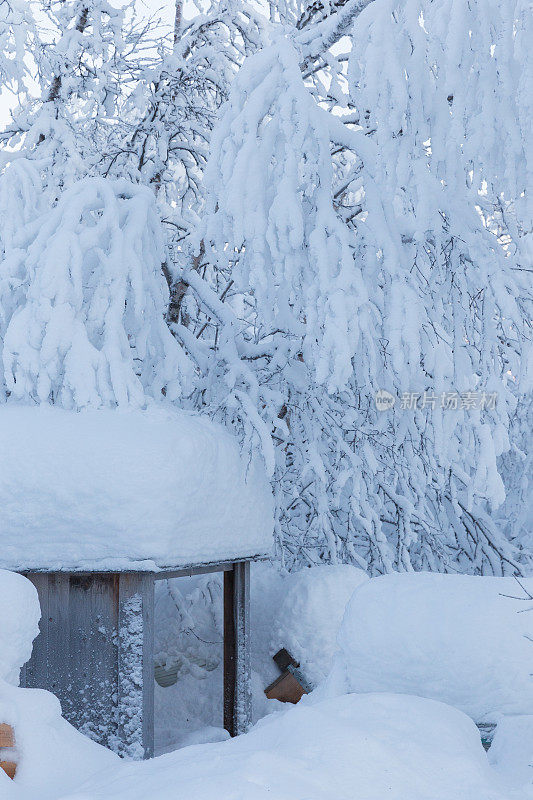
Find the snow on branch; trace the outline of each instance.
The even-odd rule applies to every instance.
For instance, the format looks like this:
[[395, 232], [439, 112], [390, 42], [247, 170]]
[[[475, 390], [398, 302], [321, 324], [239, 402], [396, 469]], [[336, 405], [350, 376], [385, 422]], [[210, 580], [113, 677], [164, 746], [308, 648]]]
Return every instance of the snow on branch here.
[[35, 26], [30, 6], [25, 0], [0, 0], [0, 88], [8, 88], [15, 91], [21, 91], [24, 87], [24, 82], [29, 73], [26, 56], [29, 37], [34, 36]]
[[344, 36], [349, 34], [353, 22], [373, 0], [349, 0], [334, 13], [328, 16], [317, 24], [310, 26], [297, 35], [296, 41], [303, 54], [302, 69], [306, 69], [312, 61], [323, 55], [337, 42]]
[[[149, 399], [177, 398], [191, 370], [188, 360], [170, 332], [164, 319], [168, 301], [168, 291], [161, 269], [164, 253], [160, 222], [155, 211], [152, 192], [125, 182], [88, 177], [66, 190], [55, 208], [28, 221], [18, 232], [0, 265], [0, 304], [4, 317], [2, 359], [3, 374], [8, 394], [20, 400], [57, 404], [67, 408], [127, 406], [143, 407]], [[16, 307], [8, 307], [9, 293], [15, 287], [20, 297]]]
[[229, 102], [213, 136], [211, 157], [206, 180], [211, 193], [204, 237], [213, 244], [218, 254], [243, 249], [237, 268], [240, 285], [249, 285], [259, 306], [270, 316], [272, 327], [284, 329], [288, 335], [302, 341], [303, 359], [316, 365], [316, 378], [333, 390], [344, 384], [351, 372], [351, 359], [358, 337], [356, 309], [368, 299], [350, 250], [347, 231], [335, 212], [332, 194], [332, 171], [328, 120], [304, 86], [296, 52], [285, 39], [248, 59], [234, 82]]

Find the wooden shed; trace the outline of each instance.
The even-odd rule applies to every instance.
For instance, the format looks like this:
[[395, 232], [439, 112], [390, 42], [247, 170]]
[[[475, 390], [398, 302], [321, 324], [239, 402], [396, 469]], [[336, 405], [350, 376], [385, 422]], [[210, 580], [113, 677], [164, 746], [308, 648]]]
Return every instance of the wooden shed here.
[[76, 413], [49, 408], [7, 407], [0, 411], [0, 451], [3, 457], [0, 478], [0, 567], [22, 572], [37, 586], [41, 607], [40, 633], [34, 644], [33, 655], [21, 673], [21, 685], [48, 689], [59, 697], [65, 717], [84, 733], [121, 754], [136, 758], [153, 756], [154, 730], [154, 584], [165, 578], [219, 571], [224, 573], [224, 725], [233, 736], [246, 730], [251, 719], [249, 636], [250, 561], [268, 556], [272, 541], [271, 490], [259, 460], [244, 461], [234, 439], [220, 427], [196, 415], [160, 410], [127, 412], [107, 411]]

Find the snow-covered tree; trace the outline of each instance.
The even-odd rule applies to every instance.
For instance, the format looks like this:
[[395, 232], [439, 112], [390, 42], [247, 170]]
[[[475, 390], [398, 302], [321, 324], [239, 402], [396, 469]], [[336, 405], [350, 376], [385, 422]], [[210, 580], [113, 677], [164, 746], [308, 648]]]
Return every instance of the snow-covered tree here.
[[29, 4], [23, 0], [1, 0], [0, 5], [0, 87], [15, 92], [24, 92], [27, 88], [26, 83], [29, 73], [29, 69], [25, 59], [27, 50], [35, 38], [35, 25]]
[[169, 251], [165, 269], [171, 290], [171, 320], [178, 312], [184, 290], [179, 278], [179, 269], [191, 261], [189, 238], [198, 225], [205, 200], [204, 172], [209, 152], [211, 134], [220, 106], [227, 100], [231, 83], [245, 57], [262, 46], [265, 20], [251, 5], [240, 0], [229, 0], [201, 3], [201, 12], [191, 19], [185, 18], [182, 0], [176, 0], [176, 22], [171, 35], [160, 41], [151, 58], [136, 78], [135, 88], [124, 98], [120, 116], [102, 147], [101, 169], [113, 176], [127, 175], [131, 180], [151, 186], [156, 195], [161, 217], [166, 228]]
[[[225, 271], [232, 316], [203, 292], [204, 303], [220, 324], [212, 344], [218, 365], [215, 369], [182, 326], [176, 330], [185, 345], [221, 384], [215, 391], [209, 379], [201, 388], [202, 403], [211, 394], [213, 404], [260, 431], [256, 412], [277, 441], [275, 486], [278, 491], [280, 539], [290, 559], [361, 559], [373, 569], [412, 568], [519, 571], [520, 555], [491, 520], [490, 512], [505, 498], [496, 458], [508, 448], [509, 417], [514, 412], [516, 384], [527, 385], [528, 286], [517, 264], [516, 251], [494, 233], [481, 199], [488, 177], [501, 169], [473, 139], [466, 159], [464, 140], [476, 118], [476, 105], [460, 107], [458, 122], [453, 114], [453, 88], [477, 75], [481, 83], [486, 60], [495, 56], [491, 41], [472, 48], [467, 22], [457, 23], [452, 34], [466, 54], [449, 56], [455, 67], [451, 84], [448, 56], [438, 44], [447, 11], [431, 2], [421, 15], [417, 4], [373, 3], [354, 23], [346, 91], [358, 118], [325, 112], [328, 97], [318, 106], [316, 82], [305, 86], [311, 50], [339, 29], [330, 16], [320, 23], [323, 34], [283, 36], [271, 47], [246, 62], [234, 84], [232, 95], [213, 140], [209, 181], [212, 199], [197, 251], [218, 277]], [[380, 389], [388, 389], [398, 400], [387, 415], [376, 410], [374, 398]], [[402, 395], [415, 392], [422, 398], [416, 409], [402, 408]], [[518, 106], [522, 76], [508, 86]], [[516, 160], [523, 158], [523, 135], [515, 136]], [[184, 278], [202, 296], [196, 275]], [[510, 202], [521, 191], [507, 182]], [[447, 406], [446, 396], [458, 397], [458, 408]], [[502, 31], [492, 31], [494, 47]], [[255, 413], [246, 421], [248, 403]], [[478, 169], [483, 182], [471, 179]]]
[[[161, 227], [151, 190], [122, 181], [86, 178], [64, 192], [54, 209], [42, 211], [17, 227], [0, 267], [0, 305], [2, 312], [0, 335], [2, 370], [6, 394], [13, 399], [56, 404], [73, 409], [121, 406], [143, 407], [148, 400], [177, 399], [190, 372], [188, 360], [166, 326], [165, 315], [168, 303], [168, 289], [160, 267], [165, 253]], [[36, 177], [31, 162], [25, 180]], [[17, 161], [15, 165], [18, 177], [25, 163]]]
[[[528, 422], [522, 399], [531, 391], [530, 333], [533, 218], [531, 199], [531, 18], [526, 0], [458, 4], [450, 0], [279, 0], [250, 5], [243, 0], [176, 2], [176, 26], [158, 39], [155, 26], [109, 0], [41, 0], [51, 28], [42, 42], [28, 34], [41, 95], [22, 102], [2, 137], [9, 166], [0, 179], [0, 331], [6, 395], [75, 407], [143, 403], [163, 396], [211, 414], [238, 431], [245, 448], [261, 448], [274, 483], [279, 551], [287, 566], [339, 560], [355, 562], [375, 572], [402, 569], [520, 572], [532, 557], [523, 522], [506, 512], [504, 484], [516, 497], [526, 484], [518, 475]], [[390, 407], [381, 411], [375, 397], [385, 389]]]
[[92, 171], [99, 159], [100, 129], [106, 121], [116, 116], [122, 89], [120, 85], [130, 77], [127, 67], [132, 45], [124, 40], [124, 11], [105, 0], [43, 0], [40, 7], [43, 38], [34, 37], [28, 55], [35, 67], [35, 81], [38, 93], [22, 99], [2, 137], [9, 148], [7, 156], [10, 160], [19, 156], [34, 160], [43, 180], [43, 188], [49, 195], [49, 203], [56, 202], [61, 191]]

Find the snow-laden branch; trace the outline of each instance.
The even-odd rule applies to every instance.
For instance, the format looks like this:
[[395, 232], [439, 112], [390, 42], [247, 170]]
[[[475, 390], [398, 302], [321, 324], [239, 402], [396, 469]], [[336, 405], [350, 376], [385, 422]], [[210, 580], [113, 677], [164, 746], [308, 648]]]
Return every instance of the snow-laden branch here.
[[349, 34], [354, 21], [373, 0], [349, 0], [336, 11], [317, 24], [311, 25], [296, 35], [295, 41], [302, 54], [301, 68], [304, 72], [313, 61], [322, 56], [344, 36]]
[[[84, 180], [66, 190], [55, 209], [43, 211], [17, 230], [0, 265], [1, 286], [0, 306], [12, 309], [3, 319], [2, 366], [7, 392], [20, 400], [57, 403], [68, 408], [115, 406], [143, 407], [149, 399], [176, 399], [192, 371], [189, 361], [169, 331], [164, 320], [169, 294], [161, 270], [164, 250], [161, 230], [151, 192], [123, 181], [112, 182], [97, 178]], [[15, 308], [9, 305], [9, 290], [15, 287], [19, 299]], [[21, 170], [23, 162], [18, 161], [15, 168]], [[31, 188], [38, 194], [38, 185]]]

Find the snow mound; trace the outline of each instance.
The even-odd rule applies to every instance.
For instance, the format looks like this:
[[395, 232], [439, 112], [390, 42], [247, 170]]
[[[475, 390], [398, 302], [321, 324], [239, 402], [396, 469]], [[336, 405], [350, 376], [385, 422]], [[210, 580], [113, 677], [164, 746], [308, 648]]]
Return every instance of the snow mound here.
[[121, 763], [118, 756], [81, 734], [62, 717], [59, 701], [52, 693], [39, 689], [22, 689], [11, 686], [0, 679], [0, 721], [12, 725], [16, 740], [15, 760], [18, 766], [15, 780], [11, 781], [0, 769], [0, 797], [4, 800], [54, 800], [75, 789], [86, 779], [109, 767]]
[[300, 664], [303, 672], [308, 681], [315, 686], [325, 679], [331, 668], [336, 647], [337, 633], [347, 604], [355, 589], [362, 583], [368, 580], [368, 575], [362, 570], [350, 565], [323, 565], [302, 570], [287, 577], [284, 588], [286, 593], [277, 613], [271, 640], [271, 655], [284, 646]]
[[519, 785], [529, 785], [533, 795], [533, 715], [506, 716], [498, 723], [488, 755], [489, 761], [494, 768], [510, 781]]
[[123, 763], [85, 782], [79, 794], [61, 794], [62, 798], [101, 800], [140, 800], [158, 798], [193, 797], [197, 800], [259, 800], [265, 798], [272, 800], [330, 800], [337, 798], [364, 800], [509, 800], [510, 795], [499, 789], [499, 778], [489, 765], [474, 724], [457, 710], [439, 703], [416, 697], [385, 695], [350, 695], [317, 703], [305, 702], [263, 720], [248, 734], [226, 742], [189, 747], [147, 762]]
[[146, 411], [96, 410], [77, 413], [47, 406], [27, 407], [11, 405], [0, 407], [0, 566], [9, 568], [90, 569], [152, 568], [194, 564], [266, 554], [272, 546], [272, 493], [260, 460], [248, 462], [241, 457], [236, 440], [220, 426], [191, 413], [152, 407]]
[[12, 572], [0, 570], [0, 607], [2, 611], [0, 615], [0, 679], [18, 686], [20, 667], [30, 658], [32, 649], [32, 642], [39, 632], [38, 624], [40, 617], [40, 608], [36, 589], [31, 582], [22, 576]]
[[533, 682], [531, 675], [533, 644], [527, 637], [533, 635], [533, 613], [521, 613], [533, 605], [526, 597], [525, 590], [533, 594], [533, 579], [524, 579], [521, 587], [515, 579], [427, 573], [392, 574], [369, 580], [356, 590], [346, 610], [338, 641], [340, 650], [324, 690], [325, 695], [348, 692], [391, 692], [417, 695], [443, 701], [462, 710], [477, 722], [495, 722], [504, 714], [533, 714]]

